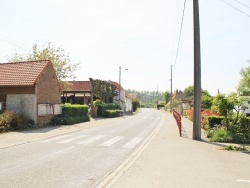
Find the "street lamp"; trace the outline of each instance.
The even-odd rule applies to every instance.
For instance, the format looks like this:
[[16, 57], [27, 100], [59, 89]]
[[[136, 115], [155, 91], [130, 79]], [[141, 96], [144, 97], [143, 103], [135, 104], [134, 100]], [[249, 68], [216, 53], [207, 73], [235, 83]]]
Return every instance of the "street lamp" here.
[[[120, 100], [121, 96], [120, 97], [121, 89], [121, 66], [119, 66], [119, 102], [120, 104]], [[129, 70], [127, 69], [123, 70], [125, 71]]]

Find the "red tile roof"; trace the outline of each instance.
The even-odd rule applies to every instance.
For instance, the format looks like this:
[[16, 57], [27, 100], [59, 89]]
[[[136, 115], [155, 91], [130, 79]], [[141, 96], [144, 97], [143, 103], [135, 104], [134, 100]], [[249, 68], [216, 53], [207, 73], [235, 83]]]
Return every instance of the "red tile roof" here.
[[63, 85], [62, 84], [62, 89], [64, 92], [69, 91], [74, 92], [78, 92], [91, 91], [92, 89], [91, 82], [89, 81], [67, 81], [69, 84], [65, 86]]
[[41, 61], [31, 61], [25, 62], [5, 63], [0, 63], [0, 87], [9, 86], [32, 86], [35, 84], [36, 80], [40, 74], [46, 66], [51, 61], [45, 60]]
[[119, 85], [120, 86], [120, 90], [124, 90], [122, 86], [121, 87], [119, 83], [109, 80], [117, 89], [119, 89]]

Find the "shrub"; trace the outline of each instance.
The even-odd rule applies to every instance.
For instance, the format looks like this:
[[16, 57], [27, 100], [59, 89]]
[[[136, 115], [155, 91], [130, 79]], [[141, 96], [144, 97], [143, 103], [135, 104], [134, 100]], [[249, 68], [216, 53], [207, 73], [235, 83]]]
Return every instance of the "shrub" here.
[[105, 111], [104, 113], [104, 111], [109, 110], [120, 110], [121, 108], [119, 104], [111, 103], [106, 103], [104, 104], [97, 104], [96, 106], [98, 107], [97, 114], [99, 116], [104, 116]]
[[185, 114], [187, 118], [191, 121], [193, 121], [193, 109], [187, 109], [189, 110], [185, 110]]
[[0, 132], [6, 132], [6, 131], [22, 129], [30, 128], [34, 125], [34, 121], [29, 119], [27, 116], [20, 114], [15, 114], [15, 113], [7, 111], [0, 115]]
[[12, 112], [6, 112], [0, 115], [0, 132], [5, 132], [10, 130], [11, 128], [11, 122], [13, 121], [14, 117], [14, 113]]
[[58, 115], [54, 117], [51, 120], [50, 124], [53, 125], [69, 125], [85, 122], [90, 121], [90, 120], [89, 116], [66, 116]]
[[77, 116], [87, 116], [89, 107], [86, 105], [82, 105], [76, 104], [72, 105], [68, 103], [67, 103], [63, 105], [62, 108], [62, 115], [65, 116], [70, 116], [68, 117]]
[[93, 103], [94, 106], [96, 106], [100, 104], [101, 104], [101, 100], [100, 99], [96, 99]]
[[225, 118], [222, 116], [204, 116], [206, 117], [202, 117], [202, 127], [206, 130], [210, 128], [212, 128], [216, 125], [222, 125], [222, 120]]
[[117, 113], [117, 110], [105, 110], [103, 116], [109, 118], [118, 117], [119, 115], [119, 113]]
[[132, 100], [133, 112], [135, 112], [140, 105], [139, 99], [137, 98], [135, 98]]
[[228, 131], [227, 131], [225, 127], [222, 127], [218, 129], [217, 130], [211, 138], [210, 141], [215, 142], [226, 142], [228, 143], [233, 142], [234, 138], [233, 134]]
[[25, 129], [32, 128], [35, 124], [35, 122], [34, 121], [29, 119], [26, 115], [20, 114], [14, 114], [14, 117], [11, 123], [11, 128], [17, 130], [21, 129]]

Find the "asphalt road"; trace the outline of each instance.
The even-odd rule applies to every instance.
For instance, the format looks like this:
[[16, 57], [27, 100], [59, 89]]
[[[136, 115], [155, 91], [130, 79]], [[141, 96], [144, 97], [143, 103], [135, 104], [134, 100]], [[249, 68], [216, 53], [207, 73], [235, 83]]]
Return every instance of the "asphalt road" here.
[[143, 109], [139, 114], [122, 118], [109, 119], [99, 126], [44, 139], [0, 150], [0, 187], [26, 187], [95, 187], [106, 177], [129, 157], [150, 135], [157, 127], [160, 123], [163, 117], [162, 112], [154, 109]]

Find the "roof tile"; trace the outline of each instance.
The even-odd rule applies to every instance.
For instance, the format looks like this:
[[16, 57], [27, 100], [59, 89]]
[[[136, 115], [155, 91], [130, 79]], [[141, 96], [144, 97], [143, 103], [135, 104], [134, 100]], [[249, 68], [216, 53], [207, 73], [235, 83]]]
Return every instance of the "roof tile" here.
[[0, 87], [7, 86], [32, 86], [34, 85], [36, 80], [49, 61], [48, 60], [45, 60], [41, 61], [29, 61], [25, 62], [5, 63], [0, 63]]

